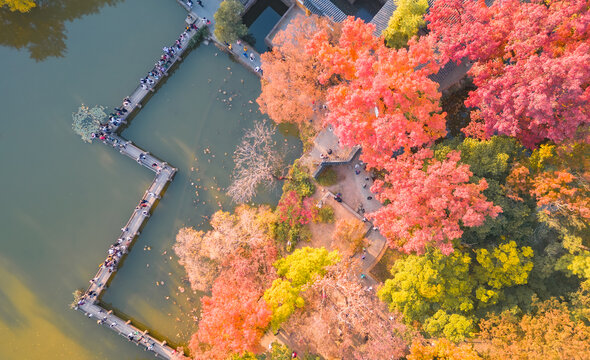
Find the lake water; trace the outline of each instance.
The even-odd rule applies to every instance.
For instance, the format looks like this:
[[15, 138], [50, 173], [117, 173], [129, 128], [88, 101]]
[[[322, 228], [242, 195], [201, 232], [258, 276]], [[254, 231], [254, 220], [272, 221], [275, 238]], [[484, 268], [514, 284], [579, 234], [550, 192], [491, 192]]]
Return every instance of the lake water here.
[[[23, 16], [1, 13], [0, 56], [4, 76], [0, 84], [2, 123], [0, 130], [0, 151], [3, 168], [0, 183], [3, 189], [0, 230], [0, 359], [149, 359], [154, 357], [69, 307], [74, 289], [85, 287], [152, 179], [154, 174], [100, 143], [84, 144], [71, 129], [71, 115], [81, 104], [115, 106], [129, 93], [159, 56], [161, 48], [176, 38], [181, 31], [185, 13], [173, 0], [83, 1], [41, 1], [46, 7]], [[174, 343], [185, 344], [196, 325], [192, 315], [198, 315], [198, 295], [190, 291], [171, 249], [177, 229], [185, 225], [198, 226], [220, 206], [231, 210], [231, 204], [223, 194], [232, 165], [231, 155], [245, 128], [260, 118], [255, 100], [260, 91], [259, 79], [212, 45], [202, 45], [187, 56], [181, 65], [133, 120], [123, 136], [180, 169], [103, 299], [105, 303]], [[294, 157], [301, 145], [292, 137], [279, 134], [276, 140], [287, 143]], [[256, 200], [275, 202], [279, 194], [276, 190]]]

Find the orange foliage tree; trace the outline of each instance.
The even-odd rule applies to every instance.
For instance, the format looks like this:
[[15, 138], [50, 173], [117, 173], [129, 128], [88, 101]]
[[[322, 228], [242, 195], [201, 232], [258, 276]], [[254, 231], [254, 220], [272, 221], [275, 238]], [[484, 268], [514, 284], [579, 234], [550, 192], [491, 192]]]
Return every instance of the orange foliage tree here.
[[590, 327], [580, 320], [573, 320], [565, 304], [554, 299], [538, 304], [536, 313], [524, 315], [521, 319], [507, 311], [499, 315], [493, 315], [487, 320], [482, 321], [480, 325], [481, 331], [479, 336], [484, 342], [487, 354], [493, 359], [583, 359], [590, 358]]
[[264, 291], [276, 276], [275, 270], [272, 265], [277, 255], [276, 249], [271, 242], [248, 249], [241, 249], [229, 257], [225, 264], [224, 269], [214, 283], [211, 297], [203, 297], [201, 315], [198, 331], [192, 336], [189, 346], [196, 359], [225, 359], [232, 354], [246, 352], [260, 352], [259, 343], [270, 322], [272, 313], [268, 305], [262, 298]]
[[[324, 100], [326, 85], [318, 82], [318, 75], [322, 65], [314, 54], [309, 54], [305, 50], [310, 39], [315, 32], [337, 27], [324, 17], [300, 15], [293, 19], [286, 29], [280, 32], [274, 37], [272, 51], [261, 54], [261, 67], [264, 73], [262, 81], [261, 94], [257, 100], [260, 107], [261, 112], [266, 114], [277, 123], [302, 123], [308, 121], [315, 115], [321, 115], [319, 109]], [[335, 37], [337, 33], [330, 31], [327, 41]]]
[[427, 77], [438, 71], [439, 67], [433, 59], [434, 55], [432, 44], [426, 41], [418, 42], [410, 41], [408, 49], [395, 50], [386, 47], [382, 38], [373, 36], [374, 25], [350, 17], [342, 23], [341, 33], [336, 44], [331, 39], [329, 29], [322, 29], [316, 33], [307, 48], [307, 54], [316, 54], [322, 65], [319, 77], [320, 81], [327, 84], [333, 84], [328, 90], [327, 100], [328, 112], [325, 122], [333, 125], [336, 133], [344, 144], [348, 146], [359, 145], [363, 147], [362, 159], [371, 167], [377, 167], [385, 162], [401, 147], [408, 149], [430, 144], [436, 139], [446, 134], [445, 114], [441, 112], [439, 102], [441, 95], [438, 89], [438, 85]]
[[423, 254], [427, 246], [435, 246], [448, 256], [453, 250], [452, 241], [461, 237], [463, 233], [461, 226], [472, 227], [482, 225], [487, 215], [494, 218], [503, 210], [498, 206], [494, 206], [482, 193], [487, 187], [486, 179], [481, 179], [477, 184], [469, 183], [472, 174], [467, 164], [459, 164], [460, 153], [453, 150], [443, 162], [433, 158], [432, 150], [424, 149], [415, 154], [406, 153], [388, 162], [385, 167], [388, 172], [383, 180], [377, 180], [371, 190], [377, 194], [377, 198], [382, 202], [387, 201], [387, 205], [368, 215], [386, 238], [390, 246], [408, 253], [413, 252]]
[[365, 235], [367, 232], [367, 225], [363, 222], [357, 219], [353, 219], [349, 220], [345, 219], [341, 219], [336, 224], [336, 228], [333, 234], [333, 247], [338, 247], [338, 243], [351, 248], [348, 252], [353, 254], [361, 249], [366, 244]]
[[586, 219], [590, 219], [590, 199], [589, 195], [590, 187], [590, 173], [586, 172], [577, 176], [564, 169], [565, 170], [547, 172], [541, 173], [532, 180], [532, 188], [531, 192], [537, 199], [537, 205], [548, 208], [545, 212], [554, 212], [556, 211], [576, 214], [580, 217]]
[[470, 345], [466, 344], [457, 345], [444, 338], [439, 338], [439, 339], [427, 341], [432, 344], [426, 344], [418, 339], [414, 339], [410, 350], [410, 354], [405, 358], [408, 360], [480, 360], [482, 359]]

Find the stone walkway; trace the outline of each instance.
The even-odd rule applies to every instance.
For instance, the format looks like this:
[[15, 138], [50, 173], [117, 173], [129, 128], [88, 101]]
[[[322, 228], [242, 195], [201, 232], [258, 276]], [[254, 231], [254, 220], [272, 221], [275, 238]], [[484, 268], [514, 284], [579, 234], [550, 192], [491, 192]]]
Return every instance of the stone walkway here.
[[74, 308], [83, 312], [90, 318], [96, 318], [99, 325], [103, 325], [125, 337], [130, 341], [150, 352], [157, 357], [171, 359], [178, 352], [167, 345], [166, 341], [161, 341], [149, 335], [147, 330], [142, 330], [131, 324], [131, 320], [125, 320], [105, 309], [99, 304], [99, 300], [106, 290], [117, 271], [119, 265], [130, 249], [140, 232], [141, 227], [145, 224], [167, 185], [172, 179], [177, 170], [166, 163], [118, 135], [122, 125], [126, 124], [130, 115], [142, 107], [141, 103], [146, 101], [150, 92], [154, 92], [161, 80], [168, 76], [171, 69], [182, 60], [182, 56], [190, 47], [190, 41], [197, 34], [199, 26], [205, 26], [205, 21], [197, 19], [197, 21], [190, 21], [196, 26], [186, 26], [185, 30], [171, 47], [176, 49], [173, 53], [167, 49], [167, 58], [161, 58], [138, 87], [127, 97], [117, 111], [116, 116], [112, 116], [107, 124], [102, 126], [95, 138], [101, 139], [102, 143], [113, 148], [123, 155], [129, 157], [140, 165], [153, 171], [156, 175], [152, 183], [141, 198], [126, 224], [121, 228], [121, 232], [117, 240], [109, 247], [106, 259], [100, 265], [97, 273], [90, 281], [90, 285], [82, 295]]
[[[364, 164], [359, 159], [362, 150], [341, 147], [338, 137], [333, 133], [333, 129], [329, 126], [320, 132], [314, 141], [314, 146], [308, 153], [303, 156], [303, 162], [317, 167], [314, 176], [320, 175], [323, 169], [331, 169], [336, 172], [338, 180], [336, 184], [324, 188], [330, 195], [341, 193], [342, 203], [331, 202], [331, 206], [341, 206], [361, 220], [365, 219], [364, 214], [376, 211], [382, 206], [370, 189], [373, 184], [372, 174], [366, 171]], [[366, 253], [355, 255], [360, 261], [367, 286], [375, 286], [378, 282], [369, 273], [382, 257], [386, 249], [386, 240], [371, 224], [371, 228], [365, 236], [369, 242]], [[328, 158], [323, 158], [319, 155], [327, 154], [327, 149], [332, 149], [332, 155]], [[361, 259], [364, 254], [366, 259]]]

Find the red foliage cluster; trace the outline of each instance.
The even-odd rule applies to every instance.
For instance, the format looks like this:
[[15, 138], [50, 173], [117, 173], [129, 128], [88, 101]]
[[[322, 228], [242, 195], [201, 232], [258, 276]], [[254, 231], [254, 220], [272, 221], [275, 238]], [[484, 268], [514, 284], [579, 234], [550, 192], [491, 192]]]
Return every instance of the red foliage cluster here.
[[363, 160], [371, 167], [379, 167], [390, 158], [393, 153], [403, 147], [407, 149], [428, 145], [438, 138], [446, 134], [445, 114], [440, 111], [438, 85], [427, 77], [438, 71], [439, 67], [434, 60], [433, 45], [426, 40], [419, 43], [411, 42], [409, 49], [394, 50], [386, 47], [382, 39], [374, 36], [374, 25], [365, 23], [361, 20], [350, 17], [342, 23], [341, 33], [338, 42], [334, 44], [328, 41], [328, 30], [324, 29], [316, 34], [307, 46], [307, 53], [316, 54], [323, 67], [319, 77], [321, 82], [334, 83], [327, 91], [327, 103], [329, 112], [324, 122], [333, 125], [336, 133], [344, 144], [350, 146], [359, 145], [363, 147]]
[[498, 133], [516, 137], [526, 146], [531, 147], [546, 139], [559, 143], [577, 136], [584, 137], [584, 132], [579, 129], [590, 122], [590, 45], [588, 41], [590, 34], [590, 3], [586, 0], [535, 0], [529, 1], [509, 0], [497, 1], [489, 8], [483, 0], [474, 1], [454, 0], [437, 0], [426, 18], [443, 60], [461, 61], [464, 57], [474, 62], [470, 72], [477, 89], [471, 93], [465, 104], [479, 109], [485, 122], [485, 131], [488, 136]]
[[496, 217], [502, 210], [488, 201], [482, 193], [487, 187], [486, 179], [481, 179], [477, 184], [469, 183], [471, 173], [468, 165], [458, 163], [461, 153], [454, 151], [449, 153], [447, 159], [440, 161], [432, 158], [432, 150], [424, 149], [415, 154], [405, 154], [390, 162], [384, 167], [388, 172], [383, 180], [377, 180], [371, 189], [381, 202], [389, 202], [384, 207], [369, 215], [384, 236], [388, 239], [389, 245], [407, 252], [424, 253], [426, 246], [436, 246], [445, 254], [450, 254], [453, 250], [452, 240], [460, 238], [462, 234], [461, 225], [469, 227], [481, 225], [487, 216]]
[[315, 216], [314, 212], [316, 208], [312, 204], [313, 200], [309, 198], [300, 198], [296, 191], [289, 191], [283, 195], [277, 207], [277, 210], [280, 221], [287, 223], [292, 227], [299, 224], [301, 225], [308, 224]]

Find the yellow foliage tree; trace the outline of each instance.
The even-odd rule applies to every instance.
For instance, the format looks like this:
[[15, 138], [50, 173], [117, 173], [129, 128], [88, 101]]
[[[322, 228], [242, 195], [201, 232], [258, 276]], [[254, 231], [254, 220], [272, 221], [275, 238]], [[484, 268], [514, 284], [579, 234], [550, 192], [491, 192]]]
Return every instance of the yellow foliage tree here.
[[502, 244], [490, 251], [486, 249], [480, 249], [476, 250], [476, 258], [479, 266], [475, 267], [475, 275], [480, 284], [476, 291], [476, 296], [483, 304], [494, 304], [498, 301], [502, 289], [510, 286], [527, 284], [529, 274], [533, 267], [532, 256], [533, 258], [533, 251], [531, 247], [526, 246], [519, 249], [514, 241], [509, 242]]
[[388, 26], [383, 32], [382, 35], [385, 39], [388, 47], [399, 48], [406, 46], [408, 40], [412, 37], [417, 34], [419, 28], [425, 24], [424, 15], [428, 7], [428, 3], [427, 0], [395, 0], [397, 8], [393, 13], [389, 21]]
[[6, 6], [12, 11], [27, 12], [31, 9], [35, 7], [37, 5], [31, 0], [0, 0], [0, 7], [5, 6]]

